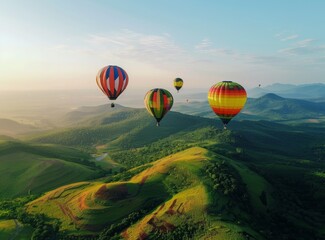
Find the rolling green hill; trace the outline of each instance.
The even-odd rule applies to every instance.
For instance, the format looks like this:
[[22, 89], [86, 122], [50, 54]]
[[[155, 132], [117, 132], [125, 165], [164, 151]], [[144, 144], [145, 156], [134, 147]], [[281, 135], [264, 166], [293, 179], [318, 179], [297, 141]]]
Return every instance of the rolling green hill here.
[[26, 124], [19, 123], [13, 120], [7, 119], [0, 119], [0, 135], [16, 136], [18, 135], [30, 133], [37, 131], [37, 128], [34, 126]]
[[[214, 239], [245, 239], [245, 234], [261, 238], [261, 236], [248, 225], [248, 214], [243, 212], [251, 210], [244, 204], [236, 206], [237, 212], [230, 214], [230, 209], [234, 207], [234, 202], [237, 197], [235, 191], [228, 193], [213, 191], [213, 181], [219, 181], [211, 177], [215, 171], [211, 168], [211, 176], [207, 172], [214, 159], [223, 158], [219, 156], [208, 157], [209, 152], [202, 148], [195, 147], [164, 158], [153, 163], [152, 166], [134, 176], [128, 181], [123, 181], [107, 183], [101, 182], [83, 182], [63, 187], [50, 192], [44, 196], [28, 204], [27, 211], [31, 213], [42, 213], [49, 217], [58, 219], [62, 222], [61, 230], [74, 235], [86, 234], [91, 235], [104, 229], [108, 225], [114, 225], [116, 229], [120, 227], [120, 234], [126, 239], [135, 239], [151, 235], [151, 239], [168, 239], [166, 232], [183, 228], [184, 221], [196, 227], [190, 230], [184, 229], [183, 235], [187, 235], [189, 238], [218, 236]], [[270, 199], [272, 190], [265, 181], [259, 186], [254, 186], [253, 180], [245, 182], [248, 189], [255, 188], [248, 191], [253, 204], [260, 204], [255, 210], [257, 214], [265, 214], [267, 208], [261, 203], [258, 196], [264, 191]], [[238, 167], [253, 178], [259, 177], [251, 171], [237, 163]], [[102, 237], [113, 237], [111, 229], [107, 229], [100, 233]], [[233, 183], [235, 189], [245, 186]], [[122, 222], [126, 222], [122, 228], [118, 225]], [[225, 165], [223, 171], [227, 172]], [[237, 221], [233, 221], [235, 217]]]
[[52, 143], [85, 148], [89, 148], [109, 143], [110, 148], [128, 146], [141, 146], [146, 144], [182, 131], [188, 131], [212, 124], [213, 120], [185, 115], [175, 112], [169, 112], [161, 122], [161, 127], [156, 127], [154, 119], [147, 113], [145, 109], [138, 109], [120, 108], [112, 110], [107, 110], [107, 106], [103, 107], [88, 108], [88, 111], [84, 112], [80, 111], [71, 113], [69, 119], [75, 119], [76, 114], [80, 122], [77, 122], [69, 128], [67, 128], [32, 137], [32, 141], [39, 143]]
[[29, 194], [39, 194], [65, 184], [88, 179], [98, 176], [98, 169], [87, 161], [90, 157], [89, 155], [74, 149], [66, 147], [51, 145], [33, 145], [16, 141], [2, 141], [0, 144], [0, 173], [1, 177], [0, 188], [0, 198], [9, 198]]
[[[238, 161], [216, 153], [217, 146], [213, 144], [207, 148], [193, 147], [142, 166], [138, 168], [131, 169], [113, 181], [109, 178], [94, 182], [82, 182], [65, 186], [52, 191], [28, 204], [26, 209], [29, 214], [44, 214], [50, 219], [57, 219], [61, 222], [60, 231], [66, 235], [79, 236], [99, 236], [98, 239], [210, 239], [288, 239], [289, 235], [295, 239], [320, 239], [325, 236], [321, 226], [325, 219], [319, 211], [324, 207], [323, 180], [323, 175], [315, 172], [321, 166], [308, 161], [296, 161], [288, 159], [284, 160], [257, 162], [248, 155], [244, 160]], [[320, 194], [310, 197], [306, 197], [306, 193], [310, 194], [317, 190]], [[294, 184], [299, 184], [299, 189], [295, 188]]]
[[288, 99], [280, 97], [274, 94], [269, 93], [260, 98], [252, 100], [252, 99], [249, 100], [243, 112], [246, 113], [250, 113], [254, 115], [261, 116], [265, 117], [266, 119], [279, 120], [286, 120], [307, 119], [324, 117], [325, 113], [325, 105], [322, 103], [317, 103], [304, 100], [292, 99]]

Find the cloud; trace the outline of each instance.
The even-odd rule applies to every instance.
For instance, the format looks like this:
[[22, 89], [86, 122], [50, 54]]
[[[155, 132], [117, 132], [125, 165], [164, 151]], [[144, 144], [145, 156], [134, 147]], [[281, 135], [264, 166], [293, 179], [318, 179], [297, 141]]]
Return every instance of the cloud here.
[[296, 43], [291, 44], [291, 46], [287, 48], [281, 49], [277, 52], [284, 54], [295, 56], [316, 56], [320, 55], [325, 54], [325, 45], [316, 45], [316, 40], [314, 39], [309, 38], [300, 41], [294, 42]]
[[211, 40], [207, 39], [204, 39], [194, 47], [197, 52], [200, 53], [208, 54], [213, 56], [224, 55], [232, 55], [232, 56], [236, 55], [236, 52], [230, 49], [224, 48], [217, 48], [213, 46], [213, 42]]
[[212, 41], [207, 38], [204, 39], [199, 43], [195, 46], [195, 49], [200, 50], [204, 50], [211, 49], [212, 45], [213, 45]]
[[144, 34], [126, 29], [115, 32], [112, 32], [108, 34], [93, 34], [86, 36], [78, 41], [78, 44], [69, 42], [50, 47], [53, 51], [76, 56], [78, 55], [82, 57], [93, 56], [97, 57], [97, 59], [108, 60], [115, 62], [128, 61], [140, 63], [144, 63], [158, 66], [168, 64], [178, 65], [180, 62], [191, 61], [191, 54], [175, 43], [172, 37], [168, 34]]
[[152, 62], [153, 61], [160, 61], [169, 60], [171, 61], [177, 57], [182, 57], [185, 53], [183, 49], [179, 46], [175, 44], [171, 37], [167, 34], [155, 35], [150, 34], [148, 35], [131, 31], [126, 29], [119, 32], [109, 35], [90, 35], [86, 41], [95, 47], [99, 48], [102, 51], [119, 58], [127, 57], [132, 59]]
[[315, 39], [308, 38], [310, 39], [306, 39], [296, 42], [295, 44], [299, 46], [306, 46], [315, 41]]
[[275, 34], [275, 37], [281, 41], [285, 41], [283, 42], [293, 40], [299, 38], [299, 35], [294, 33], [290, 33], [289, 31], [285, 31]]
[[209, 67], [233, 65], [243, 65], [241, 66], [256, 65], [270, 67], [282, 67], [297, 66], [316, 63], [319, 65], [325, 62], [317, 60], [325, 56], [325, 45], [320, 45], [316, 40], [311, 38], [299, 39], [297, 34], [294, 35], [278, 36], [279, 39], [287, 39], [282, 41], [288, 46], [273, 52], [263, 53], [245, 52], [245, 50], [230, 49], [223, 46], [216, 46], [213, 41], [208, 38], [204, 38], [191, 48], [187, 49], [176, 43], [171, 35], [167, 34], [145, 34], [125, 29], [117, 32], [102, 34], [95, 34], [89, 35], [79, 41], [79, 45], [69, 44], [59, 44], [53, 47], [54, 50], [77, 56], [85, 56], [85, 60], [89, 56], [96, 57], [97, 61], [107, 60], [115, 62], [131, 61], [133, 63], [150, 65], [160, 69], [165, 68], [187, 68], [193, 64], [202, 64], [201, 67]]
[[295, 34], [293, 35], [291, 35], [283, 37], [279, 40], [284, 41], [285, 41], [297, 39], [299, 36], [300, 35]]

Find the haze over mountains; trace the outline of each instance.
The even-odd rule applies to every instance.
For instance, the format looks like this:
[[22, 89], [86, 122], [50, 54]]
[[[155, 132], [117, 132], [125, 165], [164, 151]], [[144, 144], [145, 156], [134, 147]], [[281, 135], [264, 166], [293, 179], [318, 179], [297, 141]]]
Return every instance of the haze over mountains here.
[[299, 85], [287, 84], [276, 83], [271, 85], [258, 87], [252, 89], [248, 89], [248, 96], [252, 98], [255, 98], [260, 97], [268, 93], [273, 93], [285, 98], [306, 99], [314, 101], [325, 101], [325, 84], [323, 83], [316, 83]]
[[[13, 136], [26, 133], [33, 131], [54, 129], [62, 124], [62, 121], [70, 112], [83, 106], [95, 106], [102, 105], [107, 103], [107, 98], [103, 97], [98, 90], [78, 90], [76, 91], [49, 91], [19, 92], [2, 92], [0, 95], [0, 118], [2, 122], [0, 126], [0, 134]], [[325, 84], [319, 83], [299, 85], [281, 84], [277, 83], [269, 86], [248, 89], [248, 98], [259, 98], [269, 93], [273, 93], [281, 97], [299, 99], [315, 102], [319, 102], [319, 105], [305, 102], [300, 102], [292, 100], [278, 101], [275, 103], [280, 105], [276, 107], [279, 108], [283, 105], [281, 110], [277, 109], [274, 114], [280, 114], [287, 108], [289, 112], [288, 119], [294, 109], [292, 109], [290, 114], [290, 108], [296, 108], [297, 112], [303, 111], [307, 107], [312, 106], [311, 112], [320, 110], [323, 111], [322, 103], [325, 103]], [[195, 115], [212, 117], [214, 115], [211, 111], [207, 103], [201, 103], [207, 101], [207, 93], [200, 90], [195, 91], [186, 89], [186, 84], [179, 94], [173, 93], [175, 101], [174, 106], [172, 110]], [[137, 92], [126, 92], [125, 96], [120, 97], [117, 102], [122, 105], [132, 107], [143, 108], [143, 94]], [[259, 115], [257, 118], [269, 117], [267, 113], [260, 114], [263, 110], [261, 105], [253, 107], [255, 100], [249, 99], [245, 108], [237, 119], [253, 119], [245, 115], [245, 111], [251, 112], [252, 115]], [[258, 101], [268, 101], [271, 105], [276, 100], [268, 97]], [[311, 113], [313, 116], [318, 114]], [[281, 119], [280, 115], [277, 119]]]

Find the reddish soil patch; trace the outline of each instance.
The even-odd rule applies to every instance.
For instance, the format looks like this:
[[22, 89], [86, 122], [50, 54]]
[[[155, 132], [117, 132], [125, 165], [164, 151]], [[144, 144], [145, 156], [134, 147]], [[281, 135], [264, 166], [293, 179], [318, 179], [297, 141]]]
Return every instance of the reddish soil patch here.
[[147, 179], [148, 178], [148, 174], [147, 176], [144, 176], [141, 181], [140, 184], [141, 185], [143, 185]]
[[80, 196], [78, 200], [79, 202], [79, 209], [82, 210], [87, 209], [90, 207], [86, 204], [86, 200], [87, 194], [84, 194]]
[[175, 227], [174, 225], [166, 221], [162, 220], [160, 220], [156, 217], [152, 217], [148, 222], [148, 224], [149, 224], [156, 230], [158, 230], [162, 232], [173, 231], [171, 230], [175, 229]]
[[125, 230], [125, 231], [121, 233], [121, 235], [124, 239], [128, 239], [129, 237], [128, 232], [127, 234], [127, 230]]
[[159, 228], [160, 231], [165, 232], [171, 231], [176, 228], [175, 227], [173, 224], [172, 224], [165, 221], [164, 220], [163, 225], [162, 224]]
[[165, 205], [165, 203], [163, 203], [160, 207], [157, 212], [154, 213], [154, 217], [155, 216], [162, 210]]
[[[180, 214], [183, 214], [185, 210], [184, 205], [183, 207], [183, 203], [181, 203], [177, 209], [176, 212]], [[182, 208], [182, 209], [181, 210], [181, 208]]]
[[104, 183], [97, 191], [95, 194], [95, 197], [102, 200], [108, 200], [115, 201], [123, 199], [127, 197], [128, 193], [126, 184], [116, 185], [118, 186], [112, 186], [112, 187], [108, 189]]
[[166, 213], [171, 215], [175, 214], [175, 211], [173, 209], [177, 201], [177, 199], [174, 199], [174, 200], [169, 208], [166, 212]]
[[148, 238], [148, 235], [146, 233], [142, 232], [143, 233], [140, 233], [139, 239], [142, 240], [144, 240]]

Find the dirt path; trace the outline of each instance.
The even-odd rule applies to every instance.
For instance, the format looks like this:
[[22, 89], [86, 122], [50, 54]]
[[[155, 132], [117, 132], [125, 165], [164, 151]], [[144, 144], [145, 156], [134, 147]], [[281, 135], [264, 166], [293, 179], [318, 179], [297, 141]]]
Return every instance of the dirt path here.
[[55, 202], [65, 216], [68, 216], [72, 222], [76, 225], [78, 224], [77, 222], [79, 219], [75, 216], [74, 216], [72, 212], [68, 207], [63, 204], [60, 203], [56, 201]]

